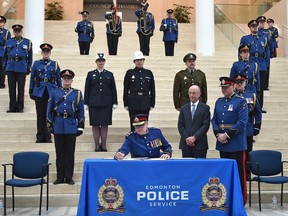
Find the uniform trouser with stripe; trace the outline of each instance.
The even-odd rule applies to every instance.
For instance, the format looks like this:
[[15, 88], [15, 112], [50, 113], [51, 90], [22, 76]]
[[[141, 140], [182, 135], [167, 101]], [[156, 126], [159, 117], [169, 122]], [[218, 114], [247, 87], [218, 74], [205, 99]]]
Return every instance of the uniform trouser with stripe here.
[[117, 55], [117, 51], [118, 47], [119, 36], [117, 35], [110, 34], [106, 34], [107, 36], [107, 42], [109, 53], [109, 55]]
[[[26, 73], [20, 72], [7, 72], [8, 81], [9, 91], [9, 100], [10, 98], [9, 106], [9, 110], [12, 111], [23, 111], [24, 107], [24, 93], [26, 77]], [[17, 100], [16, 97], [16, 88], [17, 88], [18, 95], [17, 93]]]
[[45, 142], [51, 140], [51, 135], [48, 130], [46, 124], [46, 119], [47, 107], [49, 96], [47, 89], [45, 89], [43, 94], [42, 97], [35, 97], [35, 102], [37, 118], [37, 131], [36, 138], [38, 141], [42, 141]]
[[259, 71], [260, 75], [260, 88], [259, 99], [259, 103], [261, 107], [261, 109], [263, 108], [264, 98], [264, 90], [266, 79], [266, 77], [267, 71]]
[[243, 199], [244, 203], [245, 204], [247, 200], [247, 195], [246, 178], [246, 173], [245, 169], [246, 163], [246, 153], [245, 151], [229, 152], [221, 152], [220, 150], [220, 157], [223, 158], [232, 159], [236, 160], [238, 167], [239, 176], [240, 180], [241, 187], [243, 195]]
[[2, 89], [5, 85], [5, 75], [3, 67], [3, 62], [2, 64], [3, 59], [4, 58], [0, 57], [0, 87], [2, 87]]
[[58, 179], [62, 179], [66, 178], [66, 182], [72, 180], [74, 171], [74, 158], [76, 139], [76, 134], [54, 134], [55, 145], [56, 155], [57, 178]]
[[80, 55], [89, 55], [90, 46], [90, 42], [82, 41], [78, 41], [80, 51]]
[[164, 41], [165, 49], [165, 56], [174, 56], [174, 51], [175, 41]]
[[144, 54], [142, 55], [149, 56], [150, 48], [150, 35], [144, 35], [143, 33], [139, 32], [137, 32], [139, 39], [140, 47], [140, 51]]

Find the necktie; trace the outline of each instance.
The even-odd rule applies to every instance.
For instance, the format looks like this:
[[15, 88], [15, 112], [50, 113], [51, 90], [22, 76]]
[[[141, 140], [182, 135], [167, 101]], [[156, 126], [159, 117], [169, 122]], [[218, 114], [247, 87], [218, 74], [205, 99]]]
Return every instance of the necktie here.
[[193, 120], [196, 108], [194, 103], [193, 105], [192, 103], [192, 112], [191, 110], [192, 120]]

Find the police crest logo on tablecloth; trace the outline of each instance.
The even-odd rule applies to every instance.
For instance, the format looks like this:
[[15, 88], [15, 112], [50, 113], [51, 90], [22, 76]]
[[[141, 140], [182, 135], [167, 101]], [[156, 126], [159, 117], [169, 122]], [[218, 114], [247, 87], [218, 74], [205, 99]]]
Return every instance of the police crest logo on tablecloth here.
[[98, 191], [98, 207], [97, 211], [98, 213], [111, 212], [125, 213], [124, 202], [124, 194], [123, 190], [121, 186], [117, 184], [117, 180], [110, 177], [110, 178], [105, 180], [105, 184], [101, 186], [99, 190]]
[[225, 187], [221, 182], [220, 184], [220, 179], [217, 177], [211, 177], [208, 182], [202, 189], [202, 203], [201, 208], [200, 206], [201, 211], [218, 210], [227, 211], [228, 207], [227, 206], [227, 192]]

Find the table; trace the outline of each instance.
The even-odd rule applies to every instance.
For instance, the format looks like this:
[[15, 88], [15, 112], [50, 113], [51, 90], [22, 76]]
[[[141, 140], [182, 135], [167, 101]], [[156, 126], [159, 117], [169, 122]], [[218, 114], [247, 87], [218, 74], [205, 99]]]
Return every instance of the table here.
[[218, 216], [226, 215], [241, 216], [246, 215], [242, 197], [236, 160], [224, 159], [170, 159], [166, 160], [154, 159], [139, 159], [118, 161], [111, 159], [85, 159], [84, 164], [83, 174], [77, 216], [111, 215], [140, 216], [154, 216], [158, 215], [175, 216], [209, 215]]

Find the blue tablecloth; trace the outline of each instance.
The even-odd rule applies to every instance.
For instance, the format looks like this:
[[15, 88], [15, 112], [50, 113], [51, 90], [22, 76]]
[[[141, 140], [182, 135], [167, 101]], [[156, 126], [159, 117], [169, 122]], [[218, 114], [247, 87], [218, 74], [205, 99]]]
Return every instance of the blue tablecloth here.
[[244, 208], [236, 161], [227, 159], [193, 159], [145, 160], [125, 160], [119, 161], [107, 159], [86, 159], [84, 165], [81, 189], [77, 216], [84, 216], [105, 215], [110, 216], [120, 215], [135, 216], [180, 216], [207, 215], [220, 216], [224, 215], [239, 216], [243, 216], [247, 214]]

